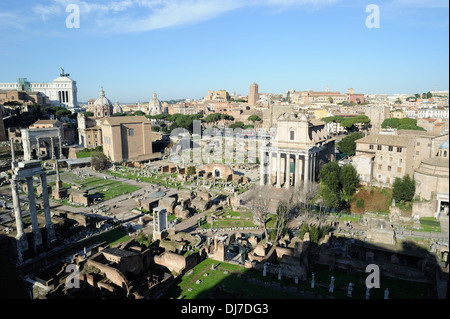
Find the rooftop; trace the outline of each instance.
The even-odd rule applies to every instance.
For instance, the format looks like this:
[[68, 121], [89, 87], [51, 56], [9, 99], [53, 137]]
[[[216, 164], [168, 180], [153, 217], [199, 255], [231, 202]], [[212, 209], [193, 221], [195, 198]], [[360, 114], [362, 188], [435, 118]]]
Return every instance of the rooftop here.
[[109, 125], [111, 126], [123, 124], [140, 123], [149, 123], [150, 125], [150, 121], [144, 116], [119, 116], [115, 117], [106, 117], [102, 122], [103, 125]]
[[370, 135], [362, 138], [355, 141], [358, 145], [358, 143], [367, 144], [375, 144], [393, 146], [405, 147], [409, 145], [414, 139], [414, 136], [401, 136], [395, 135], [377, 134], [373, 134], [375, 135]]

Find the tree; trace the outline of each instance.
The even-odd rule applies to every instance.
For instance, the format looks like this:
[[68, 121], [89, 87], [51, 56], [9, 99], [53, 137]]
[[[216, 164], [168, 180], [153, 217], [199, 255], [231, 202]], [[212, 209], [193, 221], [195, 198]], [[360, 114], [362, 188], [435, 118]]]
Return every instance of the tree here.
[[303, 222], [300, 228], [299, 234], [299, 238], [303, 239], [305, 234], [308, 232], [309, 232], [309, 225], [305, 222]]
[[62, 116], [67, 116], [72, 114], [73, 113], [69, 111], [70, 110], [63, 108], [65, 109], [60, 109], [55, 112], [55, 116], [59, 118], [64, 117]]
[[287, 224], [289, 220], [291, 206], [290, 201], [287, 201], [281, 200], [278, 205], [276, 214], [275, 231], [275, 241], [278, 241], [287, 231]]
[[106, 156], [103, 152], [95, 152], [95, 153], [91, 155], [91, 166], [96, 170], [101, 170], [106, 169], [108, 160]]
[[257, 122], [261, 121], [261, 118], [257, 115], [252, 115], [248, 117], [248, 121], [250, 121], [254, 123], [254, 122], [259, 121]]
[[335, 191], [339, 190], [341, 188], [339, 176], [340, 176], [340, 167], [337, 162], [330, 162], [322, 167], [322, 169], [320, 172], [320, 182], [324, 185]]
[[196, 170], [195, 166], [189, 166], [187, 170], [187, 174], [188, 176], [195, 175], [196, 175]]
[[342, 185], [343, 196], [349, 199], [354, 193], [359, 185], [359, 176], [355, 168], [350, 164], [346, 164], [341, 168], [340, 173], [340, 181]]
[[337, 143], [338, 148], [341, 153], [347, 153], [348, 156], [353, 156], [356, 152], [356, 145], [355, 141], [359, 139], [364, 137], [364, 134], [357, 132], [356, 132], [347, 136]]
[[427, 99], [429, 99], [433, 97], [432, 93], [431, 92], [427, 92], [426, 95]]
[[401, 124], [403, 125], [399, 125], [397, 129], [400, 130], [413, 130], [426, 131], [426, 129], [422, 127], [415, 125]]
[[332, 208], [337, 208], [341, 205], [339, 191], [336, 191], [325, 185], [322, 185], [321, 189], [320, 194], [325, 203], [326, 206]]
[[229, 128], [234, 129], [238, 128], [242, 128], [244, 127], [244, 123], [240, 121], [238, 121], [234, 123], [230, 125], [229, 124]]
[[397, 128], [399, 125], [399, 119], [397, 118], [388, 118], [383, 121], [381, 125], [382, 128]]
[[413, 199], [415, 191], [415, 180], [408, 175], [406, 175], [402, 178], [398, 178], [400, 177], [395, 178], [393, 185], [393, 195], [392, 193], [393, 198], [397, 201], [410, 201]]
[[310, 241], [314, 243], [318, 243], [320, 236], [320, 231], [318, 226], [314, 225], [310, 225], [309, 228], [310, 237]]
[[336, 162], [331, 162], [325, 165], [324, 165], [320, 173], [320, 181], [321, 185], [320, 196], [328, 207], [335, 208], [343, 207], [347, 206], [351, 196], [354, 194], [359, 184], [359, 177], [354, 167], [350, 164], [345, 165], [341, 168]]
[[254, 194], [250, 200], [250, 204], [253, 210], [254, 218], [255, 222], [263, 227], [266, 239], [269, 239], [266, 225], [268, 218], [269, 213], [270, 195], [270, 189], [266, 186], [258, 186], [255, 190]]
[[[296, 186], [293, 190], [292, 194], [289, 200], [292, 204], [293, 207], [298, 207], [300, 212], [306, 213], [307, 216], [311, 213], [312, 209], [313, 202], [319, 193], [320, 189], [320, 184], [316, 182], [309, 182], [306, 187]], [[300, 215], [300, 219], [306, 218], [305, 214], [304, 216]]]

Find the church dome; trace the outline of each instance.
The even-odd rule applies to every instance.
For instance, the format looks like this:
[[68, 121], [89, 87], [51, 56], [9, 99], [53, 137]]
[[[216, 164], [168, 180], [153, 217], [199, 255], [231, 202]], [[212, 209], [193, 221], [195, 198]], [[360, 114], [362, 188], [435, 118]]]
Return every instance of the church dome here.
[[110, 100], [105, 97], [105, 93], [103, 89], [103, 87], [100, 91], [100, 96], [98, 97], [94, 103], [94, 107], [101, 107], [105, 106], [112, 107], [112, 102], [111, 104]]
[[119, 101], [116, 101], [113, 108], [113, 113], [123, 113], [123, 111], [119, 103]]
[[101, 118], [109, 116], [111, 116], [113, 112], [113, 106], [110, 100], [106, 98], [103, 88], [100, 91], [100, 96], [95, 101], [93, 105], [93, 109], [94, 117], [97, 118]]
[[153, 97], [151, 101], [149, 102], [149, 106], [148, 111], [149, 109], [149, 115], [154, 115], [161, 114], [162, 112], [161, 110], [162, 106], [161, 102], [158, 100], [157, 95], [156, 93], [153, 93]]

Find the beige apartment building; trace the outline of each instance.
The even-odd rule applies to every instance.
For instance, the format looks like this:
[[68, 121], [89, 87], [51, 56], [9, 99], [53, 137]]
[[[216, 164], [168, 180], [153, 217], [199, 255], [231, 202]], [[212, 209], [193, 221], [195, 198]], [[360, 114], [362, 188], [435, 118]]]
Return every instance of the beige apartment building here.
[[132, 161], [140, 161], [149, 160], [155, 157], [152, 148], [152, 134], [150, 121], [144, 116], [124, 116], [120, 117], [107, 117], [102, 121], [103, 151], [106, 156], [113, 162]]
[[392, 185], [396, 177], [402, 177], [406, 175], [413, 177], [415, 171], [423, 160], [432, 157], [437, 151], [440, 145], [443, 141], [448, 140], [448, 133], [441, 135], [436, 135], [422, 131], [404, 130], [399, 130], [396, 135], [376, 134], [367, 136], [356, 141], [356, 154], [352, 160], [363, 184]]

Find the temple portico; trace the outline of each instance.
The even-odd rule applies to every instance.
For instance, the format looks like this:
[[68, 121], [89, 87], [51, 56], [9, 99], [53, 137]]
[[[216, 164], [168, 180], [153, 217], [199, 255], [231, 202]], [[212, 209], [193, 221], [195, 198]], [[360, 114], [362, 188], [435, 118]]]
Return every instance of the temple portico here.
[[316, 182], [318, 178], [320, 167], [334, 158], [334, 140], [329, 138], [323, 122], [310, 120], [303, 114], [298, 115], [294, 114], [287, 115], [283, 114], [278, 120], [277, 133], [275, 139], [267, 145], [262, 147], [259, 152], [260, 160], [260, 186], [268, 185], [280, 188], [307, 186], [309, 182]]
[[304, 186], [309, 182], [317, 181], [318, 156], [317, 156], [320, 151], [319, 149], [315, 150], [308, 150], [304, 151], [296, 150], [278, 150], [274, 151], [270, 150], [261, 152], [260, 157], [261, 166], [260, 167], [260, 185], [274, 185], [278, 188], [284, 187], [288, 188], [291, 186]]

